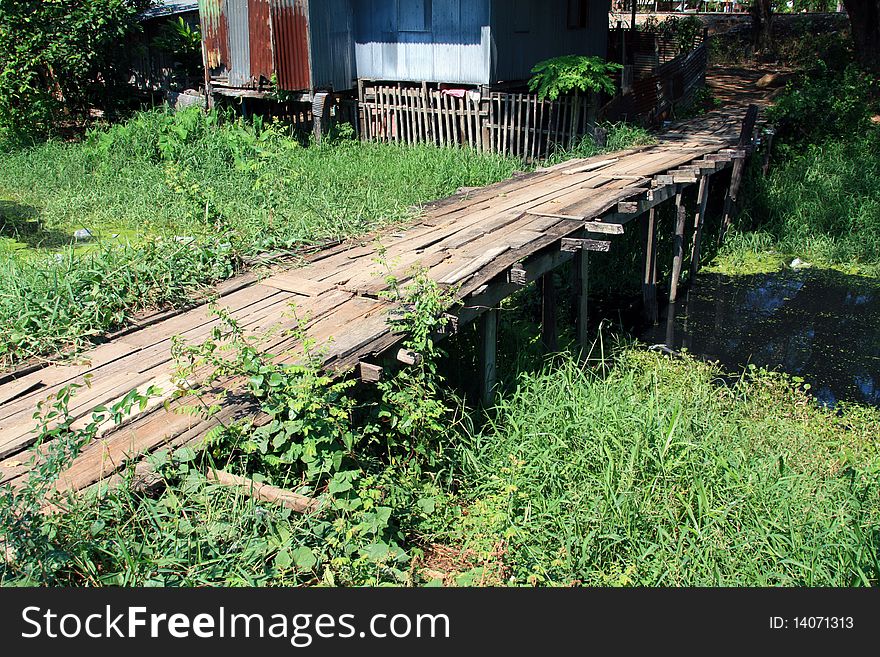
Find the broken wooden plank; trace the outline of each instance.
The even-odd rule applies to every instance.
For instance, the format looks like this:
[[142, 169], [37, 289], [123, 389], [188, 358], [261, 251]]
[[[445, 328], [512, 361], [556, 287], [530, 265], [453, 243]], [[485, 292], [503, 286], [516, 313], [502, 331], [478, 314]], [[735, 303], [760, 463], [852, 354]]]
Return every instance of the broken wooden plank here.
[[320, 508], [321, 504], [318, 499], [305, 496], [298, 493], [255, 481], [249, 478], [232, 474], [222, 470], [211, 469], [207, 474], [208, 480], [213, 481], [219, 484], [238, 488], [248, 495], [258, 500], [280, 505], [298, 513], [309, 514], [317, 512]]
[[563, 238], [561, 241], [561, 250], [571, 252], [584, 251], [607, 252], [610, 250], [611, 242], [606, 240], [598, 240], [586, 238]]
[[474, 259], [469, 263], [444, 277], [440, 282], [441, 284], [452, 285], [473, 274], [510, 248], [510, 245], [503, 245], [488, 250], [482, 255]]

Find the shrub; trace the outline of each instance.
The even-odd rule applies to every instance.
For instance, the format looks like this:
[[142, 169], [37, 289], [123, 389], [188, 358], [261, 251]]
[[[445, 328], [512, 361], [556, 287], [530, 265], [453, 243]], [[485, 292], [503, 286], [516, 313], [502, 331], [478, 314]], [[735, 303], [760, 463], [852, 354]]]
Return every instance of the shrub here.
[[549, 59], [536, 64], [532, 70], [533, 75], [529, 81], [529, 89], [537, 93], [538, 99], [548, 98], [555, 101], [561, 94], [565, 94], [575, 90], [601, 92], [611, 95], [615, 94], [615, 86], [611, 74], [623, 68], [620, 64], [608, 62], [597, 56], [568, 55]]

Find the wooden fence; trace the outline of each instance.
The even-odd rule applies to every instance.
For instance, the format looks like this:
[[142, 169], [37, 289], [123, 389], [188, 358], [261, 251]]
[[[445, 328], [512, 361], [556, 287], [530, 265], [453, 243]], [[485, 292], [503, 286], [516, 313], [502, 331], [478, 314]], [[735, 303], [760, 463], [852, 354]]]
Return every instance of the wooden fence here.
[[622, 84], [623, 91], [602, 108], [601, 117], [614, 121], [621, 120], [637, 121], [651, 125], [656, 124], [677, 107], [689, 106], [697, 89], [704, 83], [708, 58], [707, 41], [701, 41], [693, 50], [679, 55], [662, 63], [658, 63], [649, 68], [629, 70], [625, 69]]
[[378, 85], [368, 89], [361, 99], [360, 131], [363, 139], [411, 144], [420, 143], [433, 143], [444, 146], [466, 145], [482, 150], [489, 150], [488, 136], [484, 129], [484, 110], [480, 96], [467, 91], [463, 97], [458, 97], [424, 87], [417, 87], [398, 85]]
[[489, 151], [532, 160], [543, 158], [559, 147], [567, 147], [592, 130], [597, 104], [593, 98], [582, 95], [565, 96], [554, 101], [546, 100], [540, 101], [535, 94], [521, 93], [465, 91], [463, 95], [455, 95], [425, 86], [377, 85], [365, 88], [361, 95], [359, 127], [362, 139], [411, 144], [418, 143], [432, 143], [443, 146], [468, 146], [481, 151]]

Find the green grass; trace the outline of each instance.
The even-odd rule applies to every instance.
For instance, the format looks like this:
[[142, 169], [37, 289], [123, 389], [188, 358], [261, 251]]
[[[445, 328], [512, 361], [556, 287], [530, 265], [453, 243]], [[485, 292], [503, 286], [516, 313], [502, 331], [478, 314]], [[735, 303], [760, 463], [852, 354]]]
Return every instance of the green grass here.
[[[419, 585], [434, 581], [452, 584], [647, 586], [860, 586], [880, 583], [880, 410], [854, 406], [832, 411], [818, 406], [794, 380], [757, 370], [727, 385], [717, 367], [628, 347], [588, 369], [566, 357], [537, 371], [521, 373], [516, 387], [504, 395], [482, 428], [466, 420], [452, 423], [436, 449], [434, 466], [417, 455], [385, 458], [361, 449], [352, 487], [338, 486], [324, 512], [304, 517], [207, 481], [203, 474], [213, 462], [186, 448], [150, 457], [160, 477], [157, 492], [133, 492], [125, 475], [120, 486], [66, 499], [61, 513], [38, 515], [15, 544], [41, 557], [0, 566], [0, 584], [32, 583], [78, 585]], [[430, 555], [452, 555], [438, 564]]]
[[[361, 143], [345, 138], [328, 139], [323, 146], [304, 147], [280, 124], [250, 123], [214, 114], [206, 116], [196, 108], [174, 114], [160, 109], [138, 114], [131, 121], [92, 132], [84, 143], [51, 142], [5, 154], [0, 181], [0, 367], [84, 344], [84, 340], [125, 323], [132, 313], [146, 308], [187, 303], [201, 288], [235, 273], [244, 257], [269, 250], [286, 249], [362, 234], [382, 225], [411, 218], [422, 203], [451, 194], [460, 186], [482, 186], [509, 177], [519, 164], [515, 160], [464, 149]], [[86, 227], [97, 239], [92, 244], [74, 243], [73, 232]]]
[[796, 257], [813, 264], [863, 275], [880, 276], [880, 127], [872, 117], [880, 110], [877, 80], [852, 66], [836, 71], [820, 61], [814, 68], [791, 83], [767, 111], [767, 118], [778, 128], [768, 175], [763, 177], [756, 161], [748, 170], [741, 196], [744, 200], [742, 212], [712, 267], [728, 273], [750, 273], [773, 268]]
[[759, 373], [728, 388], [720, 380], [721, 372], [713, 366], [626, 349], [602, 376], [569, 360], [539, 372], [522, 375], [518, 387], [501, 401], [489, 427], [466, 440], [463, 463], [469, 512], [460, 527], [452, 528], [451, 539], [486, 556], [504, 539], [506, 581], [513, 584], [674, 586], [685, 585], [877, 585], [879, 576], [880, 506], [878, 499], [880, 412], [857, 408], [836, 413], [818, 408], [796, 385], [776, 374]]

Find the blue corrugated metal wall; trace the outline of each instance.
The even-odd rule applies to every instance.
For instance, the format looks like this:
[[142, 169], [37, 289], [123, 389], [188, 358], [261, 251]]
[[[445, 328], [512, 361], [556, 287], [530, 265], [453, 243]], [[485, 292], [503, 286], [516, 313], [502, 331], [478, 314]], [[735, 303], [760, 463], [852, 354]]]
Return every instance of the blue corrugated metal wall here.
[[353, 0], [355, 15], [355, 52], [358, 77], [389, 80], [447, 82], [469, 84], [489, 84], [490, 45], [489, 12], [490, 0]]
[[354, 17], [352, 7], [352, 0], [310, 0], [309, 11], [311, 50], [312, 84], [313, 88], [331, 87], [337, 91], [350, 89], [356, 76], [354, 38]]
[[492, 0], [492, 38], [497, 56], [492, 59], [492, 82], [528, 79], [531, 75], [531, 68], [539, 61], [557, 56], [571, 54], [606, 56], [607, 43], [609, 0], [588, 0], [588, 18], [586, 28], [571, 29], [567, 26], [569, 6], [578, 4], [569, 0]]

